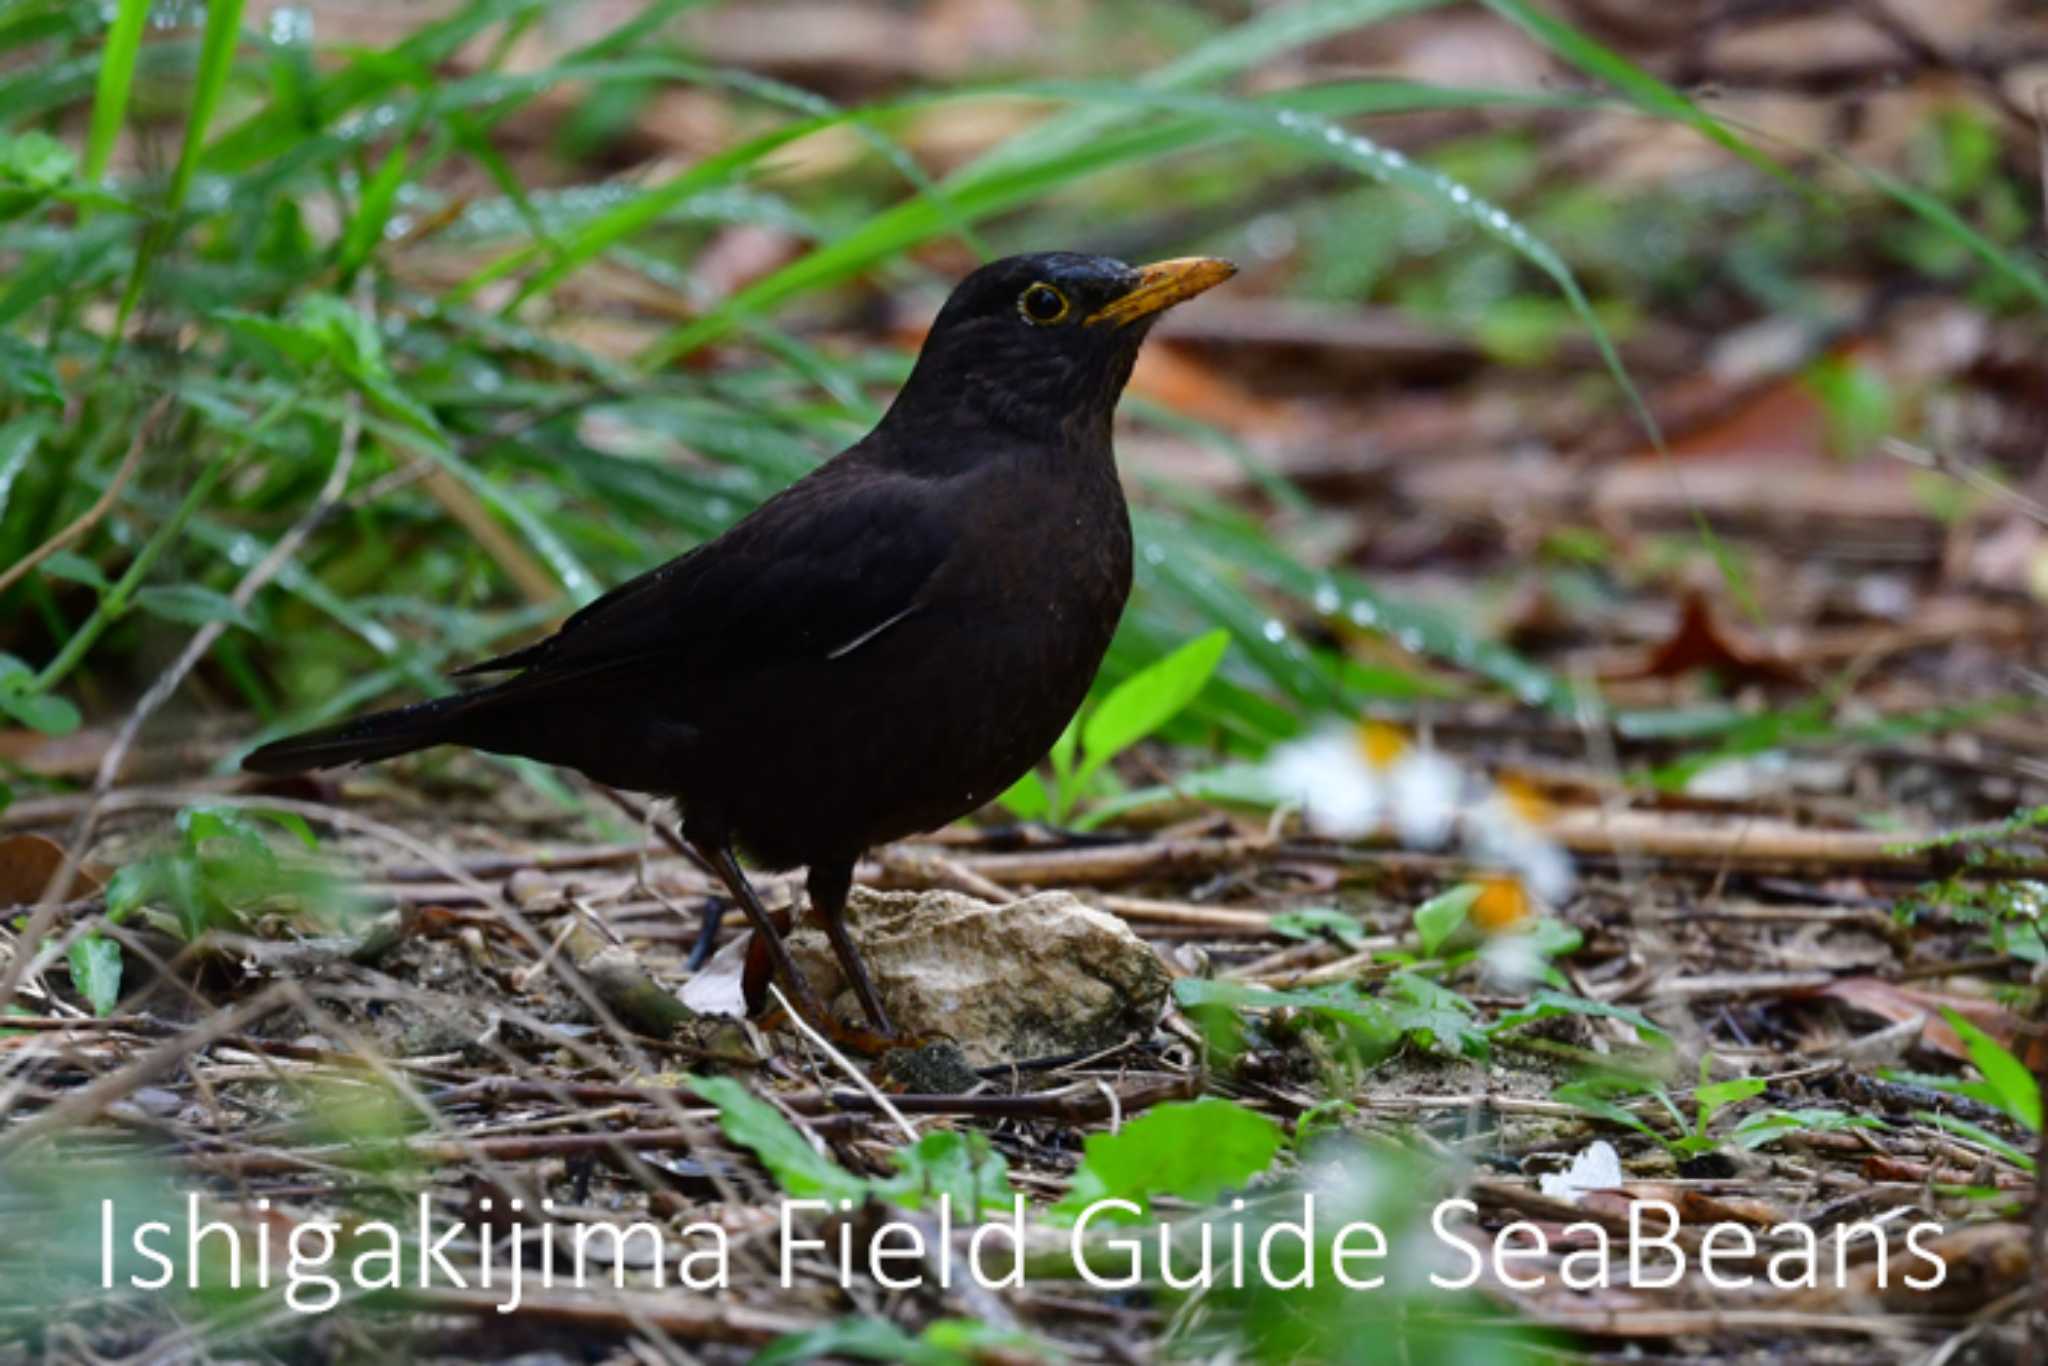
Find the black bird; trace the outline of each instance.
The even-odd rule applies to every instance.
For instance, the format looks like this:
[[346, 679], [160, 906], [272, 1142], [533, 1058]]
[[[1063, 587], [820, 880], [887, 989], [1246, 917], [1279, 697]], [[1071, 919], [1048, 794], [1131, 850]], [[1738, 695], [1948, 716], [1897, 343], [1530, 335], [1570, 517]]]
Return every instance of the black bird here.
[[677, 798], [686, 839], [714, 869], [753, 923], [757, 941], [807, 1012], [824, 1015], [734, 858], [736, 846], [771, 869], [807, 864], [810, 899], [874, 1029], [893, 1032], [841, 919], [857, 861], [870, 847], [938, 827], [992, 800], [1042, 757], [1085, 697], [1123, 610], [1132, 577], [1132, 534], [1111, 448], [1112, 414], [1146, 332], [1161, 311], [1227, 280], [1235, 268], [1221, 259], [1187, 258], [1136, 268], [1106, 257], [1049, 252], [995, 260], [961, 281], [938, 314], [906, 384], [874, 430], [711, 541], [620, 586], [576, 613], [552, 637], [460, 672], [515, 675], [473, 691], [371, 715], [262, 746], [244, 759], [245, 769], [272, 774], [377, 760], [448, 742], [572, 767], [604, 784]]

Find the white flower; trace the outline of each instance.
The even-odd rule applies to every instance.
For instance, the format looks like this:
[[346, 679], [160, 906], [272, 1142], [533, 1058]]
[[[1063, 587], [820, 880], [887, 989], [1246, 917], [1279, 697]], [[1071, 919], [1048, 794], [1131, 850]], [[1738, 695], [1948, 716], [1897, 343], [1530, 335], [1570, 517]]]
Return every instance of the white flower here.
[[1267, 760], [1266, 775], [1278, 797], [1301, 804], [1309, 827], [1320, 835], [1341, 839], [1358, 838], [1373, 832], [1379, 825], [1384, 805], [1384, 784], [1348, 730], [1328, 730], [1276, 747]]
[[1508, 932], [1491, 935], [1480, 948], [1478, 958], [1482, 979], [1489, 989], [1511, 994], [1519, 994], [1543, 982], [1548, 964], [1540, 949], [1537, 936], [1526, 929], [1513, 929]]
[[1575, 1158], [1567, 1172], [1541, 1175], [1539, 1186], [1541, 1193], [1550, 1198], [1577, 1205], [1588, 1191], [1619, 1189], [1624, 1183], [1617, 1152], [1606, 1140], [1597, 1140]]
[[1431, 749], [1410, 748], [1394, 761], [1389, 776], [1389, 800], [1393, 824], [1403, 843], [1410, 848], [1434, 849], [1446, 844], [1456, 821], [1465, 783], [1464, 774], [1456, 763]]
[[1508, 793], [1496, 788], [1492, 794], [1467, 812], [1463, 827], [1465, 849], [1474, 862], [1512, 873], [1534, 900], [1554, 908], [1568, 899], [1576, 879], [1570, 854], [1546, 834]]

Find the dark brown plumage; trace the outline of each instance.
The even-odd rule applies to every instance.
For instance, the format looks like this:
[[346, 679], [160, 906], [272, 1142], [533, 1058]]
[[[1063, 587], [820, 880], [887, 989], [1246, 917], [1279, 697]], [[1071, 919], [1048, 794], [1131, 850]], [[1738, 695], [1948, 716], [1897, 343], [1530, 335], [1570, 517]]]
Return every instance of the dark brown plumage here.
[[732, 856], [737, 846], [768, 867], [808, 866], [808, 892], [872, 1024], [886, 1034], [890, 1026], [840, 920], [855, 864], [867, 848], [942, 825], [991, 800], [1043, 756], [1086, 694], [1121, 614], [1131, 581], [1131, 531], [1111, 449], [1111, 417], [1144, 335], [1159, 311], [1229, 278], [1229, 264], [1197, 257], [1138, 269], [1104, 258], [1054, 252], [1001, 259], [968, 275], [941, 309], [906, 385], [875, 429], [715, 539], [619, 587], [573, 615], [553, 637], [462, 671], [514, 675], [471, 692], [372, 715], [262, 746], [243, 767], [274, 773], [380, 759], [447, 742], [565, 765], [608, 785], [676, 797], [686, 837], [725, 881], [803, 1006], [818, 1008]]

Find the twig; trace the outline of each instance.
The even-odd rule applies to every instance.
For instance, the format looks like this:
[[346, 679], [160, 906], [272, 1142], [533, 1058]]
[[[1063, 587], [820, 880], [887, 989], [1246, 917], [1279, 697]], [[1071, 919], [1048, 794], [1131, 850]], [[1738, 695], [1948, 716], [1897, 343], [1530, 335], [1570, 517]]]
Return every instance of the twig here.
[[920, 1140], [921, 1134], [896, 1106], [853, 1064], [795, 1009], [776, 985], [770, 982], [769, 990], [795, 1027], [849, 1076], [878, 1110], [888, 1117], [913, 1145]]
[[16, 1153], [40, 1137], [93, 1120], [108, 1105], [140, 1087], [226, 1035], [233, 1034], [287, 1004], [290, 994], [287, 983], [278, 983], [167, 1040], [129, 1064], [99, 1077], [0, 1137], [0, 1158]]

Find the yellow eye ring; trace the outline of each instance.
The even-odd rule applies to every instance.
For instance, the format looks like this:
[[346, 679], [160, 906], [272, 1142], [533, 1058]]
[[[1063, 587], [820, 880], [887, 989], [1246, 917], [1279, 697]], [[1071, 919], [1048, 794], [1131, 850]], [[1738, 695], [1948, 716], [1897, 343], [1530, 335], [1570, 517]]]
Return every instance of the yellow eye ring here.
[[1030, 286], [1019, 296], [1018, 309], [1026, 321], [1035, 325], [1049, 325], [1058, 323], [1067, 317], [1071, 307], [1065, 293], [1048, 284], [1040, 282]]

